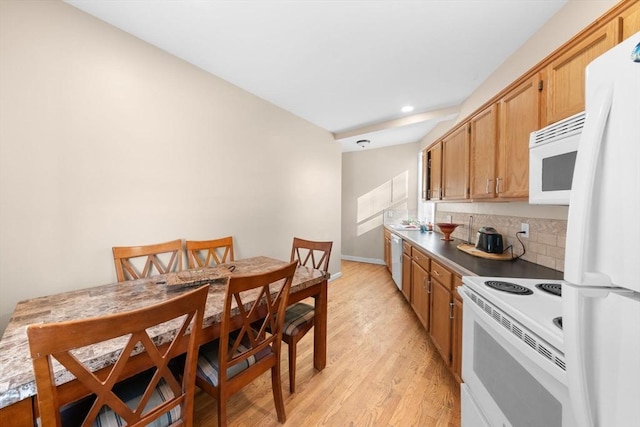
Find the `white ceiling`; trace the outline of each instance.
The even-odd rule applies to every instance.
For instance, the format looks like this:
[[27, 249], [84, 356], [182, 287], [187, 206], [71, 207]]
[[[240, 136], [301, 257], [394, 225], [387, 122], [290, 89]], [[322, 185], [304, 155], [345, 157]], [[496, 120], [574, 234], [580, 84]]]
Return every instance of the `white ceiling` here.
[[[565, 4], [567, 0], [349, 0], [249, 0], [243, 1], [221, 0], [65, 0], [70, 4], [193, 64], [333, 133], [346, 151], [359, 150], [354, 141], [369, 138], [371, 148], [418, 141], [439, 122], [456, 116], [458, 106], [511, 54]], [[399, 110], [405, 105], [414, 105], [415, 111], [405, 114]]]

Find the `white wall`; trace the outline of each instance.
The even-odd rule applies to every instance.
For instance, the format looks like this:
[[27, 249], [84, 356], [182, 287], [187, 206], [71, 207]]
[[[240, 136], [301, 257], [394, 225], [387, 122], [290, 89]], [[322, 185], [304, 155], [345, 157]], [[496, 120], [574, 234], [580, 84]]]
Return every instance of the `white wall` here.
[[417, 198], [419, 149], [417, 142], [376, 149], [344, 153], [342, 163], [342, 254], [343, 258], [368, 262], [384, 262], [383, 246], [383, 222], [382, 209], [392, 208], [416, 210]]
[[0, 230], [0, 332], [4, 329], [18, 300], [116, 281], [111, 246], [146, 244], [177, 239], [205, 239], [234, 235], [238, 258], [264, 255], [288, 260], [292, 236], [335, 241], [330, 272], [337, 273], [340, 268], [341, 152], [330, 133], [59, 1], [4, 1], [0, 1]]

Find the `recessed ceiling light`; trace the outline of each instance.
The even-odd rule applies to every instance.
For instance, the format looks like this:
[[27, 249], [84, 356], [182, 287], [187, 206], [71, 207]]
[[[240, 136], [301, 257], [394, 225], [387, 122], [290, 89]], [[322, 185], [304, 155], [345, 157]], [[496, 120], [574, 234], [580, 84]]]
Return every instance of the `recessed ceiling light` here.
[[409, 105], [402, 107], [401, 111], [404, 113], [406, 113], [410, 112], [414, 110], [414, 107]]

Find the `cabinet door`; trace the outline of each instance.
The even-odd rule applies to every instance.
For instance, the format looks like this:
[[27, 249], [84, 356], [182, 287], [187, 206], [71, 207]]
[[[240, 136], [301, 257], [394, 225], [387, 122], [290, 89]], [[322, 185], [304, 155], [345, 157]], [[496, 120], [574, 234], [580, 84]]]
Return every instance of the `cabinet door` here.
[[546, 99], [546, 121], [544, 125], [553, 123], [584, 110], [585, 90], [585, 67], [598, 56], [615, 46], [618, 38], [617, 29], [617, 22], [614, 20], [595, 31], [565, 51], [548, 65], [546, 71], [547, 80]]
[[414, 261], [412, 264], [412, 306], [420, 321], [427, 331], [429, 330], [429, 296], [430, 298], [429, 289], [429, 275], [421, 266]]
[[458, 200], [468, 198], [469, 178], [469, 124], [466, 123], [442, 140], [442, 174], [443, 200]]
[[491, 198], [495, 197], [495, 188], [496, 166], [498, 139], [498, 104], [493, 104], [475, 116], [470, 121], [470, 198], [475, 199]]
[[429, 198], [428, 194], [429, 186], [429, 154], [427, 149], [423, 150], [421, 155], [422, 161], [422, 172], [421, 183], [422, 187], [421, 192], [421, 200], [428, 200]]
[[452, 306], [451, 293], [448, 287], [444, 286], [432, 278], [431, 284], [430, 335], [433, 343], [443, 358], [446, 364], [450, 367], [451, 359], [451, 326]]
[[620, 42], [626, 39], [632, 35], [640, 31], [640, 1], [635, 1], [630, 7], [625, 10], [617, 17], [620, 36], [617, 42]]
[[458, 293], [458, 286], [462, 286], [462, 278], [457, 275], [453, 277], [453, 288], [450, 290], [453, 298], [453, 317], [451, 325], [451, 371], [458, 382], [462, 383], [462, 299]]
[[453, 318], [451, 340], [451, 352], [452, 364], [451, 368], [455, 378], [461, 383], [462, 381], [461, 377], [462, 373], [462, 312], [463, 304], [461, 299], [454, 297], [453, 300]]
[[498, 160], [495, 192], [496, 191], [498, 197], [511, 198], [528, 198], [529, 162], [529, 137], [531, 132], [539, 129], [540, 93], [538, 88], [539, 76], [535, 75], [510, 91], [499, 102], [500, 130], [498, 152]]
[[411, 301], [411, 284], [412, 262], [411, 257], [404, 253], [403, 252], [402, 259], [402, 291], [407, 301]]
[[440, 141], [430, 148], [427, 153], [428, 157], [427, 165], [428, 175], [428, 191], [427, 195], [429, 200], [440, 200], [442, 196], [442, 145]]
[[391, 273], [391, 242], [390, 235], [389, 231], [385, 230], [384, 231], [384, 258], [387, 268]]

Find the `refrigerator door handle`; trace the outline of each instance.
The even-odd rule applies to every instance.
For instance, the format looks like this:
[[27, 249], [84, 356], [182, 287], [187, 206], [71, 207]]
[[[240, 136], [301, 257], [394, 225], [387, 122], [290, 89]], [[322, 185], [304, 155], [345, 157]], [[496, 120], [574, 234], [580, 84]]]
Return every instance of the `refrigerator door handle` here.
[[[585, 303], [585, 298], [604, 298], [609, 294], [610, 288], [583, 287], [565, 283], [563, 287], [562, 295], [563, 305], [563, 331], [565, 343], [565, 355], [567, 379], [569, 394], [574, 415], [579, 426], [588, 427], [594, 427], [593, 410], [593, 403], [590, 396], [586, 361], [587, 351], [585, 344], [585, 321], [588, 316], [585, 312], [586, 308]], [[585, 281], [592, 285], [605, 286], [611, 282], [607, 275], [595, 273], [585, 273]]]
[[592, 195], [596, 178], [596, 172], [605, 128], [613, 100], [613, 88], [611, 84], [607, 84], [600, 87], [594, 99], [594, 105], [586, 117], [582, 136], [579, 145], [571, 191], [568, 215], [565, 280], [574, 283], [582, 283], [582, 274], [586, 271], [585, 261], [588, 245], [587, 240], [589, 236], [591, 195]]

